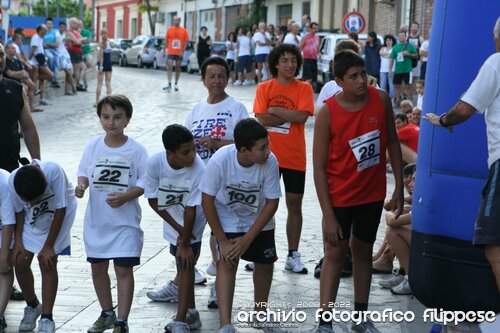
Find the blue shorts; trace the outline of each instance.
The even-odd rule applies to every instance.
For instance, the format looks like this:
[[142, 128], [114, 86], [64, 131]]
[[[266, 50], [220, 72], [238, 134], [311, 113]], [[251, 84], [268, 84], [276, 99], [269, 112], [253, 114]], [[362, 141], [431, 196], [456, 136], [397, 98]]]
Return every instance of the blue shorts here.
[[252, 68], [252, 64], [250, 55], [246, 55], [248, 56], [242, 56], [238, 57], [238, 61], [237, 66], [238, 72], [244, 73], [242, 72], [250, 73]]
[[87, 257], [87, 261], [92, 264], [97, 264], [106, 261], [113, 260], [115, 266], [122, 267], [131, 267], [136, 266], [140, 264], [140, 257], [132, 257], [110, 258], [99, 258]]
[[268, 56], [268, 54], [259, 54], [255, 56], [256, 58], [257, 63], [262, 63], [266, 62], [266, 60]]
[[489, 172], [487, 181], [482, 193], [482, 199], [478, 216], [476, 220], [474, 231], [473, 244], [481, 246], [486, 245], [491, 245], [500, 246], [500, 176], [500, 159], [491, 165]]
[[178, 60], [182, 60], [182, 57], [178, 55], [170, 55], [170, 53], [167, 57], [167, 59], [176, 61]]

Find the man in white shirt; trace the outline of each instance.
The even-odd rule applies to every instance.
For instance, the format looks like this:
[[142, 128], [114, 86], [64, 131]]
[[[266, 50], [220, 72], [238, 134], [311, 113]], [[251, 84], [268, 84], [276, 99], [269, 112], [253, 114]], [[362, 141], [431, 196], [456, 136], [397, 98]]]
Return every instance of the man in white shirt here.
[[292, 44], [296, 46], [298, 46], [301, 39], [301, 37], [299, 33], [300, 31], [300, 24], [296, 22], [292, 24], [292, 28], [290, 32], [285, 36], [283, 44]]
[[256, 45], [255, 52], [258, 70], [258, 81], [261, 82], [267, 80], [267, 70], [266, 61], [271, 49], [271, 35], [266, 30], [266, 23], [260, 22], [258, 27], [258, 31], [254, 34], [252, 42]]

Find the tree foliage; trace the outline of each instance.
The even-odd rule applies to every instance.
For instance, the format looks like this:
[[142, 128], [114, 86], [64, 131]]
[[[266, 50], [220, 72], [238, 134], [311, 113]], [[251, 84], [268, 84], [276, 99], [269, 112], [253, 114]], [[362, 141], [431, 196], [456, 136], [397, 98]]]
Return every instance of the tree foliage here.
[[[57, 17], [57, 4], [59, 1], [59, 17], [79, 17], [79, 3], [71, 0], [47, 0], [48, 9], [48, 13], [50, 17], [55, 18]], [[32, 15], [37, 16], [46, 17], [46, 4], [44, 0], [40, 0], [35, 3], [32, 8]], [[91, 27], [91, 23], [92, 19], [91, 11], [86, 9], [84, 3], [84, 18], [83, 22], [85, 27]]]

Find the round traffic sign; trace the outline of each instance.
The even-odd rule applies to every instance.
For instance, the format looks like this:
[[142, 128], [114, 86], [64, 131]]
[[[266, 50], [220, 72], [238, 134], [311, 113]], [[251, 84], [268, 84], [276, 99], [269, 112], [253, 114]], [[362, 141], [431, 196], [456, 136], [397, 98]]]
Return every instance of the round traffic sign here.
[[361, 13], [359, 12], [349, 12], [344, 16], [343, 23], [343, 27], [346, 33], [347, 32], [353, 32], [360, 33], [364, 30], [366, 26], [365, 19]]

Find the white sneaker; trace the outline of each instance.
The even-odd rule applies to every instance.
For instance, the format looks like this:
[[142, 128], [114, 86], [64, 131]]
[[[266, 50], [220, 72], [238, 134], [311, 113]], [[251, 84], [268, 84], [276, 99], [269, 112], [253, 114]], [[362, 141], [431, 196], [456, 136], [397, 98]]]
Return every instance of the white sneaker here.
[[33, 308], [27, 305], [24, 309], [24, 315], [22, 319], [19, 327], [19, 331], [23, 332], [27, 331], [31, 331], [35, 329], [36, 325], [36, 321], [41, 314], [42, 310], [42, 305], [40, 302], [37, 307]]
[[217, 309], [218, 309], [218, 299], [217, 297], [215, 285], [214, 285], [211, 290], [211, 293], [208, 302], [208, 308]]
[[194, 283], [198, 285], [205, 284], [207, 281], [206, 277], [201, 274], [195, 266], [194, 275]]
[[164, 85], [163, 90], [167, 92], [171, 92], [172, 88], [171, 84], [169, 84], [165, 86]]
[[173, 281], [169, 281], [163, 288], [157, 291], [148, 291], [147, 293], [147, 297], [154, 301], [163, 302], [177, 302], [178, 296], [178, 287], [179, 286], [175, 285]]
[[296, 273], [305, 274], [309, 273], [303, 262], [301, 258], [301, 256], [299, 252], [295, 251], [292, 253], [292, 257], [287, 256], [285, 267], [286, 270], [291, 270]]
[[229, 324], [227, 325], [223, 326], [225, 327], [220, 328], [219, 333], [235, 333], [236, 331], [234, 327], [235, 326], [233, 326]]
[[[171, 322], [164, 327], [165, 332], [176, 332], [174, 329], [176, 324], [180, 324], [187, 325], [189, 330], [194, 330], [198, 329], [202, 327], [202, 324], [200, 318], [199, 312], [197, 310], [195, 313], [191, 313], [189, 310], [186, 315], [185, 323], [175, 321], [175, 320]], [[183, 331], [178, 331], [181, 332], [185, 332]]]
[[207, 268], [206, 273], [211, 276], [216, 276], [217, 272], [217, 270], [216, 263], [212, 261]]
[[249, 80], [245, 80], [242, 84], [242, 86], [248, 86], [253, 84], [249, 81]]
[[174, 87], [174, 91], [178, 92], [179, 90], [179, 88], [177, 84], [175, 84]]
[[391, 289], [391, 293], [398, 295], [411, 295], [412, 293], [412, 291], [410, 287], [408, 279], [408, 275], [406, 275], [403, 280], [400, 284], [392, 288]]
[[179, 333], [188, 333], [190, 332], [189, 325], [186, 323], [175, 321], [170, 322], [166, 327], [165, 325], [165, 330], [166, 332]]
[[38, 333], [54, 333], [55, 331], [55, 322], [46, 318], [42, 318], [44, 319], [40, 319], [39, 324]]
[[399, 274], [397, 274], [390, 276], [391, 277], [379, 281], [379, 285], [383, 288], [388, 289], [390, 289], [397, 286], [404, 280], [404, 276]]
[[234, 83], [235, 86], [241, 86], [242, 85], [242, 81], [240, 80], [236, 80]]

